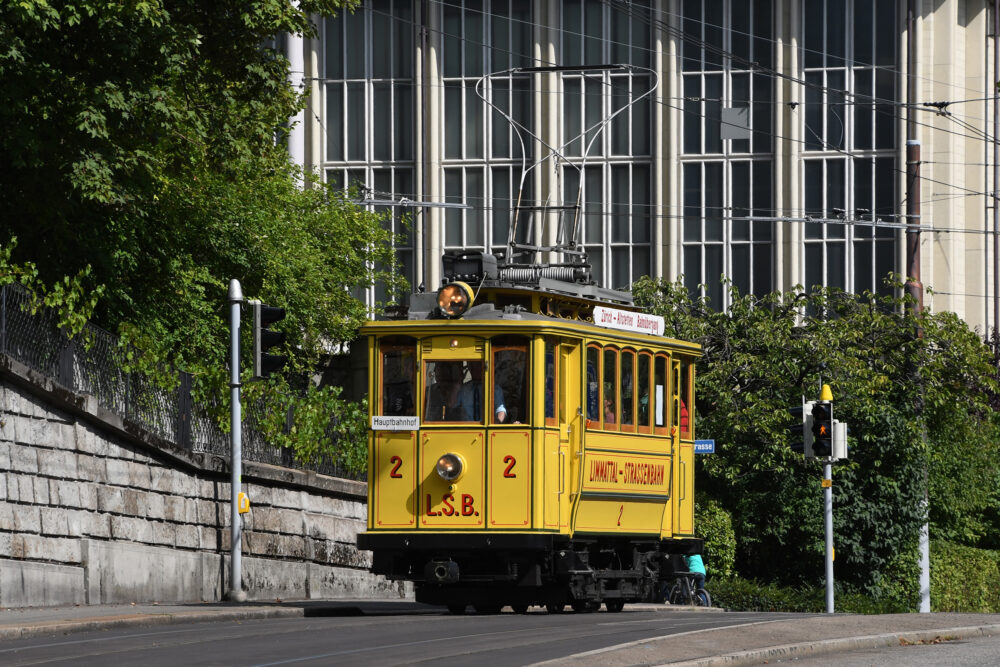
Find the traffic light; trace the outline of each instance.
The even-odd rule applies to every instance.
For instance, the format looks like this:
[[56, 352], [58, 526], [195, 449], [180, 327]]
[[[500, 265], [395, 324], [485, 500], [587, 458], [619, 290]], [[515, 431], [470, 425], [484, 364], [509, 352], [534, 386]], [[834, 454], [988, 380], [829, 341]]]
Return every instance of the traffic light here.
[[831, 457], [833, 448], [833, 429], [832, 406], [830, 402], [825, 401], [814, 404], [812, 411], [813, 422], [811, 430], [813, 437], [813, 452], [816, 457]]
[[789, 413], [799, 422], [790, 428], [790, 447], [794, 452], [803, 454], [805, 458], [813, 458], [813, 435], [812, 430], [813, 420], [812, 411], [815, 401], [805, 402], [803, 396], [803, 405], [796, 407], [790, 408]]
[[287, 360], [285, 356], [266, 354], [267, 350], [284, 342], [286, 337], [284, 332], [271, 330], [266, 327], [285, 318], [286, 312], [284, 308], [265, 305], [258, 301], [252, 299], [251, 303], [253, 314], [253, 379], [263, 379], [284, 366]]

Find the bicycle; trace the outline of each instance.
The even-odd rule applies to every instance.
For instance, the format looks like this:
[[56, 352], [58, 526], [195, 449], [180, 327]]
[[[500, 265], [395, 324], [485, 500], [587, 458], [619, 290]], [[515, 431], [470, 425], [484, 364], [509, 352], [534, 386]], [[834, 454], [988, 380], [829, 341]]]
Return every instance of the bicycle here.
[[689, 605], [707, 607], [712, 607], [711, 597], [707, 590], [701, 587], [695, 587], [695, 573], [687, 572], [676, 572], [672, 574], [676, 579], [668, 594], [667, 599], [672, 605]]

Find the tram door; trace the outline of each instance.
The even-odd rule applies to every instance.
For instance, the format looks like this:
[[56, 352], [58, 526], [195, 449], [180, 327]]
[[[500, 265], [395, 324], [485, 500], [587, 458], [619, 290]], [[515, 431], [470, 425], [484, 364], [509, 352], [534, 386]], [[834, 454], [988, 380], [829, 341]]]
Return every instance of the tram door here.
[[567, 531], [571, 514], [571, 496], [575, 469], [572, 464], [580, 447], [581, 430], [580, 401], [581, 388], [579, 384], [580, 346], [554, 338], [546, 338], [544, 342], [544, 368], [543, 397], [545, 429], [544, 452], [544, 490], [543, 527], [548, 530]]

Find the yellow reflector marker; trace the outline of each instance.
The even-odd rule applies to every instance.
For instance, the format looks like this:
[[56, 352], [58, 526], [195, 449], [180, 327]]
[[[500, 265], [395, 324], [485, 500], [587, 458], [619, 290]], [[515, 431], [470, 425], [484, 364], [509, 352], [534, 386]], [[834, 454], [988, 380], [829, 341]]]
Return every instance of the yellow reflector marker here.
[[248, 496], [244, 492], [239, 492], [237, 500], [238, 502], [238, 513], [241, 514], [248, 513], [250, 509], [250, 505]]
[[455, 281], [444, 286], [438, 291], [437, 298], [437, 302], [441, 312], [445, 317], [454, 318], [460, 317], [463, 314], [471, 307], [473, 299], [473, 293], [471, 287], [466, 283], [459, 281]]

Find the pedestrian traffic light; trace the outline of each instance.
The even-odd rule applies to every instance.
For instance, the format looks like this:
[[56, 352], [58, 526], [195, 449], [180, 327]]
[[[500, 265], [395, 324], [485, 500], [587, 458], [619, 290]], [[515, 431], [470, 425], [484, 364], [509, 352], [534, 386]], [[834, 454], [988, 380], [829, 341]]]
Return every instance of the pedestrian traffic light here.
[[278, 355], [266, 354], [266, 350], [281, 344], [285, 341], [287, 335], [283, 332], [271, 330], [266, 327], [281, 320], [287, 315], [284, 308], [271, 306], [263, 304], [259, 301], [251, 300], [253, 315], [253, 379], [263, 379], [283, 367], [287, 361], [287, 357]]
[[794, 452], [803, 454], [805, 458], [813, 458], [813, 439], [812, 428], [813, 420], [812, 411], [815, 401], [805, 402], [803, 396], [803, 405], [788, 409], [797, 423], [790, 428], [790, 447]]
[[813, 437], [813, 454], [818, 457], [828, 457], [832, 456], [833, 440], [833, 430], [832, 403], [825, 401], [815, 403], [812, 412], [813, 421], [811, 430]]

